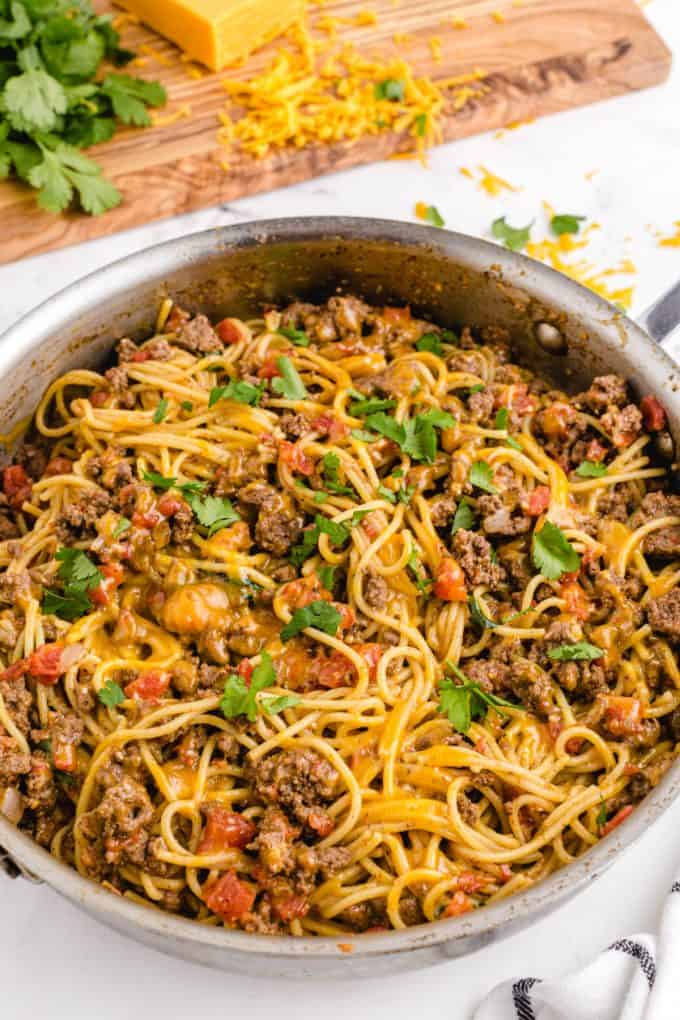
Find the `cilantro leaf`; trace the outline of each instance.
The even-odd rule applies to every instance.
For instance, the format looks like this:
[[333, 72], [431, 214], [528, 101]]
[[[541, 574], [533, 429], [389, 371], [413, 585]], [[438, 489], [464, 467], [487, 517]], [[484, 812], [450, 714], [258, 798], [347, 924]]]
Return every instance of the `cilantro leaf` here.
[[579, 570], [581, 559], [564, 535], [561, 529], [550, 521], [546, 521], [540, 531], [534, 533], [532, 544], [532, 559], [535, 566], [547, 579], [557, 580], [562, 574]]
[[37, 69], [27, 71], [11, 78], [6, 82], [2, 96], [2, 108], [12, 128], [17, 132], [43, 133], [52, 131], [58, 127], [60, 116], [66, 113], [68, 106], [68, 99], [63, 86], [44, 70]]
[[291, 549], [290, 562], [299, 567], [315, 552], [319, 537], [322, 533], [327, 534], [334, 545], [342, 545], [350, 537], [350, 529], [346, 524], [334, 522], [320, 514], [316, 514], [314, 525], [305, 529], [302, 534], [302, 542]]
[[257, 717], [258, 703], [256, 695], [263, 690], [274, 685], [276, 681], [276, 674], [270, 655], [266, 652], [262, 652], [260, 664], [252, 671], [249, 686], [245, 682], [244, 678], [236, 674], [232, 674], [227, 678], [222, 696], [220, 700], [220, 708], [226, 718], [234, 718], [241, 715], [246, 715], [250, 722], [254, 722]]
[[605, 653], [602, 649], [586, 641], [572, 643], [566, 643], [551, 649], [548, 652], [548, 657], [555, 661], [592, 661], [602, 657]]
[[46, 67], [50, 74], [64, 84], [74, 84], [94, 77], [106, 51], [106, 41], [100, 33], [81, 23], [75, 18], [57, 16], [48, 21], [41, 33], [40, 42], [40, 51]]
[[166, 477], [154, 471], [144, 471], [142, 476], [143, 480], [155, 487], [166, 491], [175, 487], [186, 496], [196, 495], [201, 493], [205, 488], [205, 483], [197, 482], [178, 483], [177, 477]]
[[396, 504], [397, 500], [397, 496], [395, 492], [382, 484], [379, 484], [376, 491], [379, 496], [384, 499], [388, 502], [392, 504]]
[[327, 591], [332, 592], [335, 584], [335, 567], [327, 564], [324, 564], [317, 569], [317, 575], [322, 585]]
[[108, 679], [105, 684], [101, 687], [97, 693], [98, 699], [108, 708], [113, 708], [125, 701], [125, 694], [119, 685], [111, 679]]
[[94, 215], [107, 211], [120, 203], [122, 196], [112, 184], [101, 176], [101, 171], [97, 165], [82, 155], [73, 147], [59, 142], [53, 149], [40, 143], [42, 160], [30, 169], [27, 176], [29, 183], [39, 191], [38, 204], [49, 211], [59, 212], [67, 207], [76, 191], [83, 209]]
[[208, 405], [211, 409], [217, 402], [223, 399], [229, 399], [239, 403], [258, 407], [264, 391], [265, 385], [264, 381], [256, 386], [245, 381], [238, 381], [232, 380], [224, 386], [211, 388]]
[[498, 491], [493, 482], [493, 470], [491, 466], [484, 461], [476, 461], [470, 466], [469, 477], [470, 484], [490, 494], [494, 494]]
[[374, 95], [377, 100], [386, 100], [394, 102], [399, 102], [403, 101], [405, 93], [405, 82], [400, 79], [388, 78], [374, 84]]
[[272, 379], [272, 390], [278, 394], [289, 400], [295, 401], [304, 400], [308, 397], [308, 393], [298, 373], [290, 359], [285, 356], [277, 357], [277, 367], [281, 375]]
[[503, 242], [506, 247], [513, 251], [519, 251], [526, 247], [530, 237], [530, 231], [534, 221], [523, 228], [516, 228], [509, 225], [506, 221], [505, 217], [499, 217], [492, 224], [492, 236]]
[[65, 620], [74, 621], [89, 612], [93, 607], [88, 593], [100, 584], [104, 577], [86, 553], [79, 549], [61, 548], [55, 553], [55, 558], [60, 564], [57, 574], [64, 586], [63, 594], [47, 588], [44, 594], [42, 606], [42, 612], [46, 615], [56, 615]]
[[353, 496], [354, 492], [353, 488], [340, 483], [339, 478], [340, 459], [338, 455], [332, 452], [325, 454], [322, 460], [323, 474], [323, 483], [326, 489], [331, 492], [336, 494]]
[[230, 500], [222, 497], [201, 495], [195, 492], [185, 492], [186, 498], [199, 524], [208, 529], [207, 537], [209, 538], [218, 531], [240, 520], [240, 516], [235, 510]]
[[440, 703], [437, 710], [446, 716], [457, 731], [466, 734], [469, 730], [472, 721], [485, 718], [489, 708], [493, 708], [499, 715], [505, 715], [504, 708], [523, 708], [523, 706], [515, 704], [484, 690], [478, 683], [472, 681], [454, 664], [447, 662], [447, 666], [454, 674], [459, 681], [458, 685], [449, 677], [441, 679], [439, 686]]
[[161, 424], [166, 417], [169, 406], [169, 401], [165, 398], [161, 398], [151, 420], [155, 424]]
[[424, 333], [416, 343], [416, 349], [420, 352], [428, 352], [440, 357], [443, 355], [443, 351], [440, 336], [434, 333]]
[[607, 467], [604, 464], [587, 460], [583, 460], [575, 472], [580, 478], [597, 478], [607, 475], [608, 471]]
[[302, 608], [295, 611], [289, 623], [282, 628], [280, 635], [282, 641], [287, 641], [308, 627], [316, 628], [331, 636], [336, 635], [341, 619], [341, 614], [331, 603], [321, 600], [317, 600]]
[[568, 214], [559, 214], [552, 217], [551, 222], [551, 228], [554, 234], [558, 236], [565, 234], [578, 234], [580, 230], [580, 223], [584, 221], [587, 217]]
[[0, 18], [0, 45], [2, 45], [22, 39], [30, 33], [32, 26], [24, 5], [17, 0], [13, 0], [9, 5], [8, 19], [4, 17]]
[[476, 519], [472, 508], [464, 496], [459, 503], [454, 516], [451, 529], [451, 535], [454, 536], [458, 530], [470, 530], [476, 525]]
[[433, 583], [432, 579], [427, 577], [424, 573], [421, 573], [420, 564], [416, 550], [413, 546], [406, 564], [413, 573], [417, 590], [421, 593], [425, 593]]
[[127, 531], [131, 526], [131, 521], [125, 517], [121, 516], [112, 533], [113, 538], [117, 538]]
[[400, 447], [404, 444], [406, 437], [404, 426], [396, 421], [392, 416], [386, 414], [382, 411], [369, 414], [365, 421], [366, 426], [376, 432], [397, 443]]
[[436, 206], [428, 205], [419, 213], [423, 220], [433, 226], [440, 228], [445, 226], [445, 221]]
[[295, 346], [308, 347], [310, 344], [310, 340], [308, 336], [304, 331], [289, 327], [279, 327], [276, 332], [280, 335], [290, 340]]
[[497, 628], [498, 624], [489, 618], [483, 611], [478, 601], [473, 595], [468, 598], [468, 604], [470, 613], [470, 617], [474, 624], [481, 630]]
[[352, 437], [362, 442], [369, 443], [373, 443], [377, 441], [378, 437], [376, 434], [360, 429], [352, 429], [351, 432]]
[[494, 426], [498, 430], [508, 430], [509, 411], [507, 407], [501, 407], [496, 414]]
[[397, 401], [393, 399], [368, 398], [353, 401], [350, 407], [350, 413], [355, 416], [360, 417], [373, 414], [382, 411], [390, 410], [396, 406]]
[[110, 99], [114, 113], [123, 123], [138, 126], [148, 126], [151, 122], [147, 107], [160, 107], [165, 104], [167, 97], [165, 90], [158, 82], [147, 81], [124, 74], [110, 74], [105, 77], [101, 87], [101, 92]]
[[600, 807], [596, 816], [596, 824], [598, 829], [602, 829], [606, 824], [608, 816], [608, 811], [606, 802], [602, 799]]
[[294, 707], [300, 703], [302, 699], [296, 695], [283, 695], [276, 697], [267, 697], [262, 699], [260, 703], [264, 711], [269, 715], [278, 714], [288, 708]]

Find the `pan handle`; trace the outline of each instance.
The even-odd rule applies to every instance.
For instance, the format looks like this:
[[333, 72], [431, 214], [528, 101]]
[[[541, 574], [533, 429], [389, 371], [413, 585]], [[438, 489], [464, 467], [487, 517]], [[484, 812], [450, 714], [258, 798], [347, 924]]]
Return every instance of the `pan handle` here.
[[653, 340], [662, 345], [669, 339], [680, 325], [680, 280], [666, 292], [663, 294], [637, 318], [638, 325], [647, 332]]

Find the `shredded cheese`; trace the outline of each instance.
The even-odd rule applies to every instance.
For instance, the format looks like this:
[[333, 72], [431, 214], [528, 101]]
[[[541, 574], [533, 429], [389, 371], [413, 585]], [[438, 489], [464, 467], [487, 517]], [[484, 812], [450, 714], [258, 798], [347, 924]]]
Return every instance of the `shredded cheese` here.
[[664, 236], [659, 237], [658, 243], [659, 247], [663, 247], [680, 248], [680, 220], [674, 222], [675, 229], [675, 233], [669, 236], [663, 237]]
[[[485, 90], [483, 69], [475, 69], [468, 74], [435, 81], [425, 76], [417, 76], [410, 64], [401, 57], [366, 56], [347, 41], [334, 45], [328, 40], [313, 39], [304, 20], [288, 33], [289, 45], [280, 46], [267, 69], [249, 79], [224, 79], [223, 84], [229, 98], [228, 110], [221, 118], [218, 139], [229, 155], [234, 145], [258, 159], [283, 148], [301, 148], [312, 144], [345, 142], [353, 144], [363, 137], [389, 132], [412, 139], [414, 151], [423, 159], [425, 150], [443, 140], [441, 121], [446, 110], [457, 110]], [[402, 95], [395, 99], [383, 98], [375, 87], [386, 81], [399, 82]]]
[[526, 249], [527, 254], [549, 265], [592, 290], [609, 301], [627, 310], [631, 307], [634, 294], [634, 285], [623, 286], [611, 285], [610, 281], [612, 277], [636, 274], [636, 268], [633, 262], [627, 258], [622, 259], [618, 265], [610, 268], [600, 269], [591, 262], [585, 259], [570, 261], [566, 256], [587, 246], [589, 233], [598, 228], [598, 224], [592, 224], [578, 237], [567, 233], [555, 238], [547, 238], [538, 242], [529, 242]]
[[[490, 196], [495, 197], [505, 191], [516, 192], [522, 190], [496, 174], [483, 165], [478, 165], [478, 169], [480, 176], [477, 182], [480, 189]], [[475, 180], [474, 172], [465, 167], [460, 167], [459, 171], [462, 175], [471, 180]]]

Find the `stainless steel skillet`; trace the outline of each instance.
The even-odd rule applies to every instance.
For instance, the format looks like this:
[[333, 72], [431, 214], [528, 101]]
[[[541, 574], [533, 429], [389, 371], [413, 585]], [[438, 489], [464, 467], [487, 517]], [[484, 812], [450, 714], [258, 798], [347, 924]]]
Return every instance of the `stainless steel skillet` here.
[[[166, 243], [121, 260], [85, 278], [42, 304], [0, 338], [0, 431], [5, 432], [34, 409], [42, 392], [55, 376], [72, 368], [102, 364], [119, 336], [146, 336], [152, 328], [159, 299], [169, 293], [184, 306], [216, 317], [251, 314], [264, 303], [278, 303], [297, 298], [322, 299], [338, 291], [355, 292], [378, 304], [404, 304], [444, 325], [498, 325], [509, 329], [524, 362], [570, 389], [583, 388], [595, 374], [611, 371], [626, 375], [639, 395], [654, 393], [669, 412], [670, 432], [660, 440], [661, 453], [673, 461], [675, 440], [680, 443], [680, 371], [658, 345], [680, 321], [680, 284], [648, 311], [640, 328], [594, 294], [543, 265], [483, 241], [450, 232], [390, 221], [344, 218], [305, 218], [265, 221], [217, 229]], [[7, 873], [45, 882], [101, 922], [165, 953], [225, 970], [271, 977], [373, 977], [468, 954], [528, 925], [586, 887], [668, 807], [680, 791], [680, 761], [627, 821], [580, 860], [522, 894], [462, 917], [400, 932], [352, 938], [340, 945], [333, 939], [272, 938], [208, 927], [139, 906], [114, 895], [63, 866], [0, 815], [0, 863]]]

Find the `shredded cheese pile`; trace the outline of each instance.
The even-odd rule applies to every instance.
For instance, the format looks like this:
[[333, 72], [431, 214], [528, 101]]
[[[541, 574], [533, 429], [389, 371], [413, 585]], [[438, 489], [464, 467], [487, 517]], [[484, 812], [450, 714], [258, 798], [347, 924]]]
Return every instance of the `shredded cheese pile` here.
[[585, 248], [588, 243], [588, 235], [599, 226], [593, 223], [579, 237], [569, 234], [528, 243], [526, 249], [527, 254], [549, 265], [590, 289], [607, 300], [627, 310], [631, 307], [634, 293], [634, 285], [619, 286], [611, 283], [611, 277], [636, 274], [636, 267], [630, 258], [623, 258], [616, 266], [600, 270], [594, 263], [586, 259], [571, 261], [566, 257], [574, 251]]
[[[484, 71], [478, 70], [453, 78], [434, 81], [425, 76], [417, 76], [409, 63], [401, 57], [387, 58], [363, 55], [351, 44], [345, 42], [335, 47], [327, 40], [314, 40], [306, 23], [301, 23], [289, 33], [290, 45], [279, 48], [267, 70], [251, 78], [223, 81], [231, 103], [222, 115], [218, 139], [230, 154], [235, 142], [244, 151], [258, 159], [283, 148], [300, 148], [318, 143], [355, 142], [364, 137], [388, 132], [412, 137], [414, 149], [422, 158], [426, 150], [443, 139], [441, 121], [445, 110], [458, 110], [473, 96], [483, 91]], [[400, 95], [396, 98], [383, 97], [376, 87], [385, 82], [398, 82]]]

